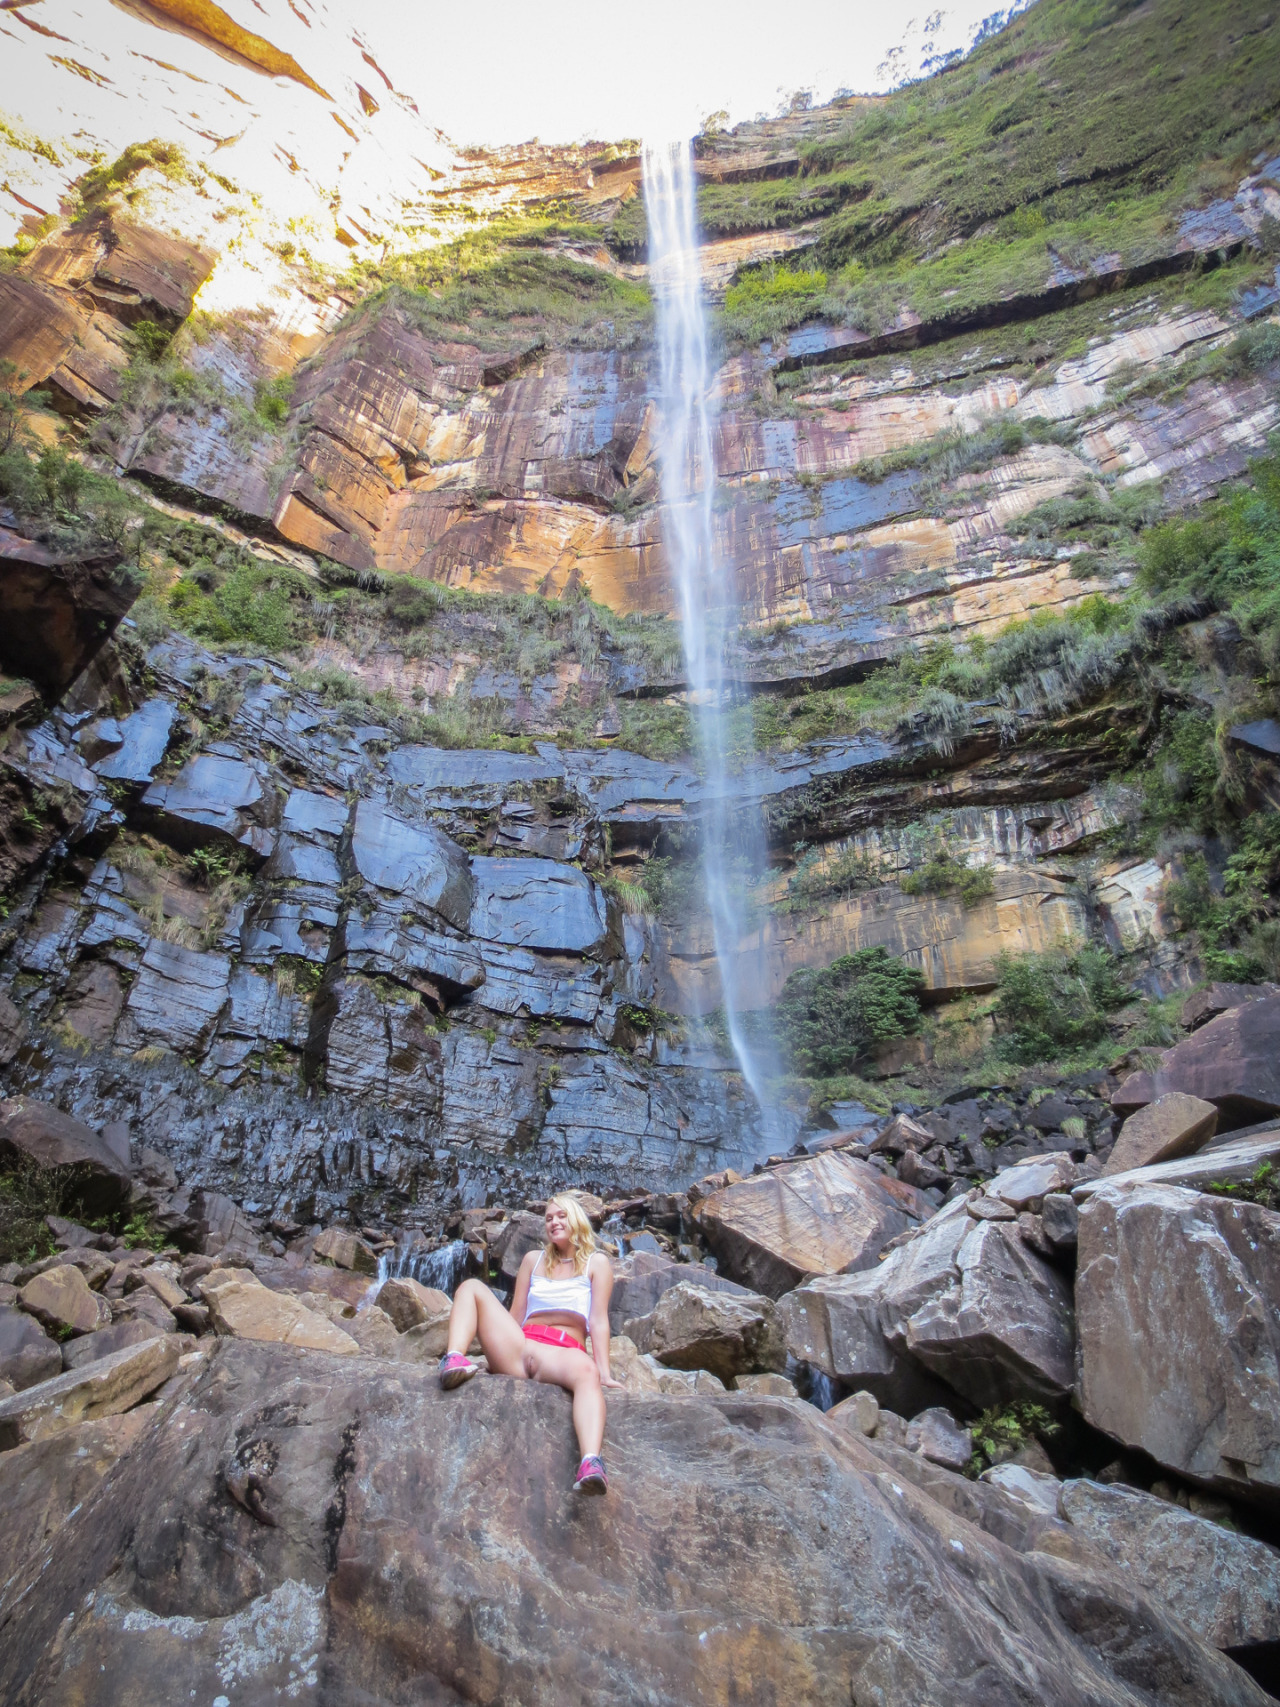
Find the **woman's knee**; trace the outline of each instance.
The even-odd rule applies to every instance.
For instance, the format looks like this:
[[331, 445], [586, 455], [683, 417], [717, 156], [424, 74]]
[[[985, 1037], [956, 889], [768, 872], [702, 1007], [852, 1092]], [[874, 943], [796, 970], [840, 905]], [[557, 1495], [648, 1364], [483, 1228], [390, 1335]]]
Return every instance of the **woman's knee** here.
[[599, 1372], [594, 1363], [590, 1361], [585, 1368], [576, 1373], [573, 1384], [573, 1390], [601, 1391], [601, 1380]]

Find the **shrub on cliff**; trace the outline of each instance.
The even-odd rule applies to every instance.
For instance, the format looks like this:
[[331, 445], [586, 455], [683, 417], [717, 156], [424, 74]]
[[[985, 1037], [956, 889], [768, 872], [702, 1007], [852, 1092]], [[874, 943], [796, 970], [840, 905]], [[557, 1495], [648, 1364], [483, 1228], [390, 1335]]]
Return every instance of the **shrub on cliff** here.
[[1187, 521], [1171, 521], [1150, 531], [1143, 540], [1139, 574], [1144, 587], [1155, 594], [1203, 598], [1231, 614], [1258, 654], [1258, 660], [1272, 681], [1280, 674], [1280, 456], [1271, 456], [1252, 465], [1250, 485]]
[[1105, 949], [1089, 946], [1074, 952], [1065, 946], [1040, 953], [1000, 954], [996, 960], [999, 992], [994, 1012], [998, 1030], [1004, 1035], [1000, 1052], [1014, 1060], [1026, 1063], [1056, 1060], [1098, 1044], [1107, 1036], [1107, 1015], [1130, 1000], [1130, 994], [1118, 975], [1113, 958]]
[[884, 947], [873, 947], [840, 957], [825, 969], [803, 969], [789, 975], [775, 1011], [779, 1034], [797, 1071], [809, 1077], [827, 1077], [854, 1072], [875, 1046], [910, 1034], [918, 1027], [923, 979], [917, 970], [892, 957]]

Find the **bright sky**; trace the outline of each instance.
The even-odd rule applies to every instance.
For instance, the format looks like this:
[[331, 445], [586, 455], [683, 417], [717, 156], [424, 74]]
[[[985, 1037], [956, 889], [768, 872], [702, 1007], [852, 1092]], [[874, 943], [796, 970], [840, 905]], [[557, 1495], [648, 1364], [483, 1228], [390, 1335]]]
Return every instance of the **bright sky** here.
[[[812, 89], [818, 102], [840, 90], [880, 91], [919, 69], [923, 53], [968, 46], [979, 24], [1002, 0], [953, 0], [939, 9], [921, 0], [650, 0], [642, 7], [548, 0], [362, 0], [359, 26], [386, 56], [385, 66], [398, 87], [415, 98], [424, 117], [462, 145], [515, 143], [536, 137], [551, 142], [693, 133], [708, 114], [727, 108], [733, 122], [775, 111], [797, 89]], [[905, 50], [897, 73], [885, 60], [896, 46]]]

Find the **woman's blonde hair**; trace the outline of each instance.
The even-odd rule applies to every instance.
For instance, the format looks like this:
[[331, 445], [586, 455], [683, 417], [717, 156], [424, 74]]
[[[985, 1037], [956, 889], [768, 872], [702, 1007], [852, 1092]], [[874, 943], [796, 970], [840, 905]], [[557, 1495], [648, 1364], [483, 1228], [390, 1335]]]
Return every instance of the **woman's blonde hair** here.
[[[589, 1220], [581, 1205], [573, 1195], [566, 1193], [551, 1197], [546, 1207], [556, 1206], [563, 1210], [567, 1218], [572, 1256], [576, 1273], [583, 1273], [597, 1247], [594, 1233]], [[544, 1247], [544, 1259], [549, 1274], [553, 1263], [563, 1260], [548, 1237]]]

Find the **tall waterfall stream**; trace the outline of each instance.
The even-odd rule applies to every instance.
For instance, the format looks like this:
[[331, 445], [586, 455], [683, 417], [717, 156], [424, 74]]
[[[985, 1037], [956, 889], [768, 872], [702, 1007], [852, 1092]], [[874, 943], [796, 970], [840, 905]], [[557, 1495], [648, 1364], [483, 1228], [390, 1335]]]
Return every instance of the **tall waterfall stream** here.
[[769, 1113], [768, 1085], [772, 1067], [766, 1048], [747, 1036], [742, 1017], [745, 947], [750, 928], [746, 890], [766, 869], [763, 827], [757, 814], [734, 810], [728, 770], [727, 719], [734, 699], [725, 668], [725, 646], [739, 619], [733, 566], [717, 561], [714, 521], [713, 379], [699, 257], [695, 175], [691, 144], [686, 141], [645, 144], [643, 168], [651, 281], [656, 305], [660, 371], [658, 442], [667, 550], [678, 592], [689, 697], [694, 709], [699, 759], [705, 785], [705, 808], [702, 820], [702, 868], [728, 1035], [744, 1077], [766, 1119]]

